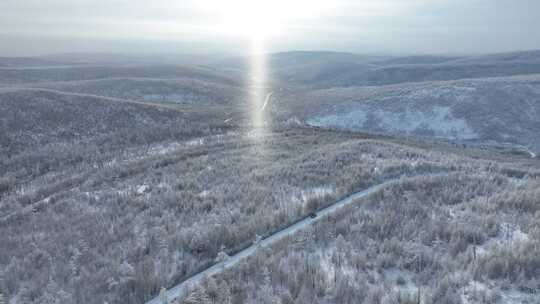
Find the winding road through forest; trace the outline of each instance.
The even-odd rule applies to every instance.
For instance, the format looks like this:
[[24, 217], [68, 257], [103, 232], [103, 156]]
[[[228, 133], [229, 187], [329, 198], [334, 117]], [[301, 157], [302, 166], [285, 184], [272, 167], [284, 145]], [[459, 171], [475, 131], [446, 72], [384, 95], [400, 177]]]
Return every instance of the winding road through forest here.
[[[297, 232], [328, 215], [335, 213], [338, 210], [354, 203], [359, 199], [366, 197], [397, 181], [396, 178], [368, 188], [362, 191], [354, 193], [338, 201], [327, 207], [321, 209], [316, 213], [317, 217], [312, 218], [309, 214], [299, 221], [289, 226], [277, 231], [256, 243], [236, 253], [225, 260], [215, 264], [208, 268], [190, 277], [166, 292], [167, 304], [178, 298], [184, 297], [193, 287], [198, 286], [205, 277], [209, 277], [221, 272], [225, 269], [234, 266], [244, 259], [254, 255], [259, 248], [267, 247]], [[157, 296], [145, 304], [163, 304], [161, 297]]]

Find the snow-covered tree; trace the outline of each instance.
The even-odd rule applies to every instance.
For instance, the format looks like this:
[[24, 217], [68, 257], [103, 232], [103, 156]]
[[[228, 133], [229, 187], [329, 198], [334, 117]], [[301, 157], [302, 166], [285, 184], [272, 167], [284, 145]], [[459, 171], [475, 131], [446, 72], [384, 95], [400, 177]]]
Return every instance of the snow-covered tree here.
[[207, 293], [212, 303], [213, 304], [215, 303], [219, 296], [220, 292], [219, 288], [215, 280], [216, 279], [210, 278], [208, 279], [207, 288]]
[[225, 261], [229, 258], [229, 256], [226, 252], [222, 251], [220, 251], [215, 259], [215, 262], [218, 263]]
[[229, 286], [226, 281], [222, 280], [218, 287], [219, 291], [218, 299], [220, 304], [230, 304], [232, 299], [231, 291]]
[[72, 251], [72, 255], [70, 258], [69, 263], [69, 267], [71, 271], [71, 277], [74, 278], [79, 275], [80, 266], [79, 262], [82, 255], [78, 248], [73, 248]]
[[260, 242], [261, 242], [263, 238], [259, 235], [256, 235], [255, 239], [253, 243], [256, 245], [260, 244]]
[[125, 261], [121, 263], [119, 267], [120, 279], [121, 282], [128, 281], [132, 280], [135, 274], [135, 269], [126, 261]]
[[191, 292], [190, 294], [184, 301], [185, 304], [207, 304], [211, 303], [211, 301], [207, 293], [202, 288], [198, 288]]

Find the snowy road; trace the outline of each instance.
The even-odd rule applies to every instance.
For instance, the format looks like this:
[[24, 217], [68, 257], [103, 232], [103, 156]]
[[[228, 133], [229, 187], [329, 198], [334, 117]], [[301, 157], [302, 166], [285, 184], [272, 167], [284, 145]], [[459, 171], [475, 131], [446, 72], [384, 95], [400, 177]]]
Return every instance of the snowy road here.
[[[371, 187], [363, 191], [352, 194], [317, 212], [317, 217], [313, 218], [307, 216], [300, 221], [271, 235], [257, 243], [233, 255], [223, 262], [218, 263], [195, 275], [189, 278], [183, 282], [167, 291], [167, 298], [169, 303], [177, 298], [185, 296], [185, 293], [193, 287], [198, 285], [205, 277], [209, 277], [237, 264], [242, 260], [253, 255], [260, 248], [269, 246], [276, 242], [301, 230], [314, 222], [319, 220], [325, 216], [329, 215], [346, 206], [353, 204], [356, 200], [367, 196], [382, 189], [396, 181], [391, 179], [390, 181], [377, 185]], [[149, 304], [162, 304], [159, 296], [146, 303]]]
[[260, 110], [259, 111], [261, 112], [265, 110], [273, 94], [273, 92], [270, 92], [266, 97], [264, 102]]

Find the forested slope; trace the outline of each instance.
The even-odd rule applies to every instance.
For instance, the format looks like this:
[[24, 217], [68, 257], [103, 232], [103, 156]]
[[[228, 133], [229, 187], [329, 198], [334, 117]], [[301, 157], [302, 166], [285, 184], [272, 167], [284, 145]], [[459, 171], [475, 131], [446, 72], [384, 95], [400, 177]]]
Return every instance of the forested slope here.
[[203, 282], [177, 303], [210, 302], [233, 303], [416, 303], [527, 303], [535, 303], [539, 289], [540, 263], [538, 248], [540, 242], [538, 212], [540, 206], [538, 177], [511, 178], [492, 168], [471, 173], [458, 172], [442, 175], [406, 178], [367, 198], [359, 200], [357, 204], [321, 219], [317, 223], [269, 248], [261, 248], [256, 256]]
[[[524, 147], [534, 152], [540, 151], [539, 132], [540, 134], [540, 75], [530, 75], [505, 78], [474, 79], [444, 82], [431, 82], [375, 87], [337, 88], [310, 92], [287, 104], [298, 117], [304, 117], [308, 124], [316, 126], [423, 138], [440, 138], [464, 142], [511, 144]], [[300, 104], [310, 104], [310, 108], [301, 107]]]

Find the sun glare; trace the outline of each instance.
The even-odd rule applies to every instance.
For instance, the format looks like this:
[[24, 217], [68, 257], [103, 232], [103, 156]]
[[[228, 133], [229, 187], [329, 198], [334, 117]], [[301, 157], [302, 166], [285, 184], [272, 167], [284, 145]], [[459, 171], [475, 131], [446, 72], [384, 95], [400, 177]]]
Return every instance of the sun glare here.
[[330, 8], [330, 1], [314, 0], [275, 0], [271, 1], [251, 0], [231, 0], [227, 1], [219, 0], [200, 0], [198, 3], [199, 7], [213, 18], [215, 29], [220, 32], [236, 36], [240, 36], [251, 39], [254, 38], [266, 38], [280, 34], [284, 31], [296, 21], [306, 19], [315, 18]]
[[[314, 0], [274, 0], [270, 1], [252, 0], [197, 0], [197, 4], [202, 12], [206, 15], [209, 24], [208, 28], [214, 34], [244, 39], [248, 41], [250, 46], [249, 57], [249, 67], [246, 85], [249, 93], [246, 97], [248, 104], [246, 110], [249, 115], [252, 129], [249, 133], [250, 137], [258, 141], [270, 128], [271, 121], [270, 117], [272, 98], [273, 94], [266, 65], [268, 49], [270, 42], [294, 27], [296, 22], [318, 17], [328, 10], [332, 1]], [[260, 144], [260, 151], [265, 150]]]

